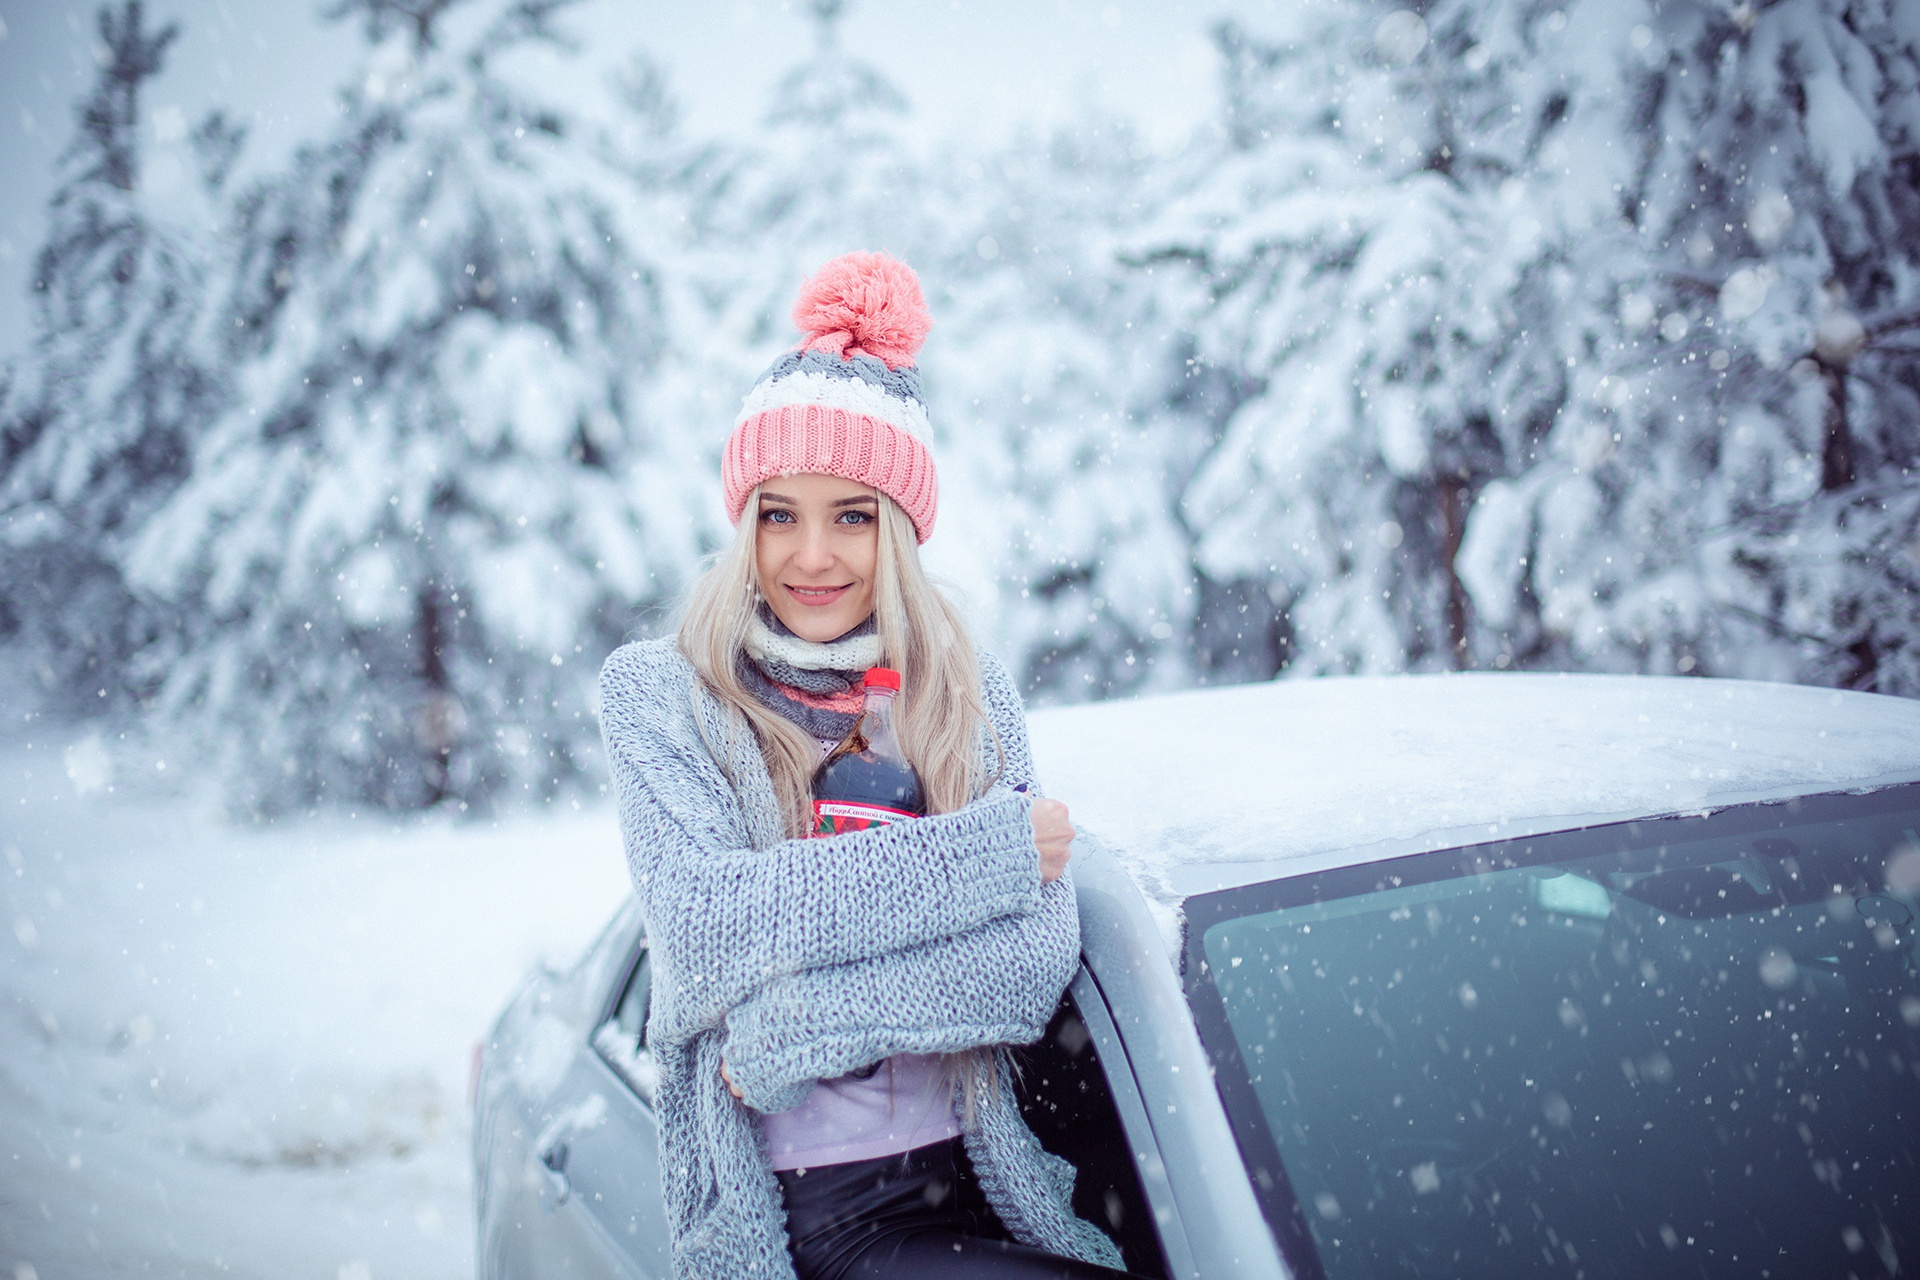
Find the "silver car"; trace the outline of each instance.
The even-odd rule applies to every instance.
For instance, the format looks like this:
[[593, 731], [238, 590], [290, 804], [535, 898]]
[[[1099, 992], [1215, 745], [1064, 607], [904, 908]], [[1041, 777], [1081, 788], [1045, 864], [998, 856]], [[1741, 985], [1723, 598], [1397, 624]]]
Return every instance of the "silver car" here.
[[[1726, 681], [1500, 675], [1292, 682], [1040, 712], [1031, 721], [1041, 777], [1073, 806], [1084, 959], [1043, 1042], [1020, 1050], [1022, 1106], [1041, 1141], [1079, 1167], [1076, 1208], [1111, 1229], [1134, 1273], [1185, 1278], [1460, 1276], [1892, 1276], [1920, 1264], [1920, 703], [1869, 695]], [[648, 961], [641, 918], [630, 901], [571, 971], [540, 976], [517, 995], [483, 1048], [474, 1131], [482, 1276], [665, 1277], [669, 1271], [646, 1036]]]

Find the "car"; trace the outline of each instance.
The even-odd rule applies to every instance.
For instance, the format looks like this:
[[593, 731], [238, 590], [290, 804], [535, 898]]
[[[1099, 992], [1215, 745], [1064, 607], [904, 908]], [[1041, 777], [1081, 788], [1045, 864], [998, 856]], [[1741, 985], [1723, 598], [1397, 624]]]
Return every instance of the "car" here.
[[[1893, 1276], [1920, 1256], [1920, 702], [1863, 693], [1704, 678], [1470, 673], [1288, 681], [1047, 710], [1030, 717], [1039, 777], [1073, 811], [1083, 959], [1043, 1040], [1019, 1049], [1021, 1106], [1043, 1144], [1075, 1162], [1077, 1211], [1109, 1228], [1136, 1274], [1209, 1280], [1410, 1276]], [[487, 1277], [665, 1277], [669, 1272], [645, 1031], [649, 971], [642, 918], [631, 900], [570, 971], [539, 976], [517, 995], [487, 1039], [478, 1077], [475, 1149], [480, 1273]]]

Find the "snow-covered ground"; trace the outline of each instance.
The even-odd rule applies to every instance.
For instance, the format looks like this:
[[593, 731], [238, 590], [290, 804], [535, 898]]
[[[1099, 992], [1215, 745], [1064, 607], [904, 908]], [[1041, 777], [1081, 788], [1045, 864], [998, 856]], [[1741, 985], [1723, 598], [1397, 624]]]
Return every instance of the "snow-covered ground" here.
[[467, 1076], [472, 1048], [530, 965], [571, 961], [627, 892], [615, 821], [609, 808], [470, 823], [360, 816], [252, 827], [225, 822], [205, 803], [155, 785], [159, 764], [54, 731], [16, 732], [0, 748], [0, 924], [0, 1277], [239, 1276], [292, 1280], [432, 1280], [473, 1275]]

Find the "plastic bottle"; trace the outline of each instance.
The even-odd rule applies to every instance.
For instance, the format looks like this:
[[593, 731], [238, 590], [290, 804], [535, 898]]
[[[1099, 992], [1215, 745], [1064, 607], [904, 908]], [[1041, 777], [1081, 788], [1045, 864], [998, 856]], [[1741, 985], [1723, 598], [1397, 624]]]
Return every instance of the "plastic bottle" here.
[[925, 815], [927, 806], [921, 780], [904, 755], [894, 728], [894, 706], [901, 685], [898, 671], [880, 666], [866, 671], [864, 711], [852, 732], [829, 755], [814, 776], [812, 788], [814, 819], [813, 836], [824, 837]]

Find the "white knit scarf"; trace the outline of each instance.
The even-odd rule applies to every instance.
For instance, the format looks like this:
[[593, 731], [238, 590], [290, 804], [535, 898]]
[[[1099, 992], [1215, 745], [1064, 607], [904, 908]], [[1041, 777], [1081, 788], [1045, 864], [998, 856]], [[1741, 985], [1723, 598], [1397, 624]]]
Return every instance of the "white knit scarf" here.
[[795, 635], [772, 615], [771, 609], [763, 604], [752, 617], [745, 643], [746, 653], [774, 678], [780, 679], [775, 673], [783, 667], [799, 671], [826, 671], [843, 672], [864, 671], [881, 663], [881, 645], [871, 619], [840, 638], [829, 642], [812, 642]]

